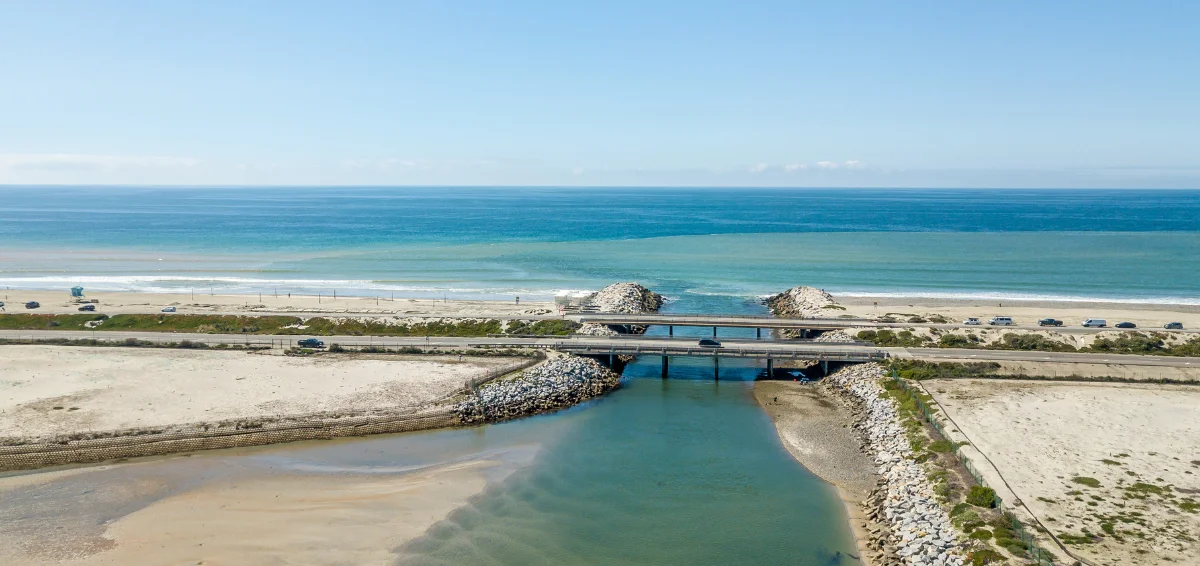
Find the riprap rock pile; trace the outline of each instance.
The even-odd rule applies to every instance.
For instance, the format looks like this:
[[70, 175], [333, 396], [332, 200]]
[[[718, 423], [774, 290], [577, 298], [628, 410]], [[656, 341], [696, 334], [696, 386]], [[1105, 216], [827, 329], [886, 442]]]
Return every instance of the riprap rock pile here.
[[[596, 307], [599, 312], [605, 313], [638, 314], [657, 312], [665, 302], [662, 296], [637, 283], [617, 283], [608, 286], [587, 298], [584, 302]], [[576, 334], [591, 335], [617, 335], [621, 333], [616, 330], [604, 325], [586, 323], [576, 330]], [[645, 327], [639, 326], [631, 326], [630, 333], [639, 334], [645, 332]]]
[[553, 359], [525, 371], [513, 379], [486, 383], [478, 388], [478, 393], [453, 406], [453, 411], [463, 423], [470, 424], [505, 420], [571, 406], [614, 389], [619, 383], [620, 376], [593, 360], [575, 356], [566, 356]]
[[819, 336], [812, 341], [817, 342], [830, 343], [849, 342], [854, 342], [857, 340], [842, 330], [825, 331]]
[[830, 308], [839, 306], [831, 295], [823, 290], [806, 286], [797, 286], [776, 295], [768, 297], [763, 301], [770, 309], [774, 316], [782, 318], [821, 318], [830, 316]]
[[876, 532], [870, 544], [885, 555], [883, 565], [946, 566], [962, 566], [964, 562], [962, 546], [945, 510], [941, 508], [923, 468], [915, 461], [909, 441], [892, 399], [886, 397], [878, 382], [886, 373], [878, 364], [861, 364], [843, 368], [825, 377], [825, 385], [835, 392], [846, 397], [855, 408], [855, 426], [866, 442], [865, 448], [874, 454], [878, 472], [881, 477], [879, 485], [866, 502], [868, 517], [887, 526], [890, 532]]

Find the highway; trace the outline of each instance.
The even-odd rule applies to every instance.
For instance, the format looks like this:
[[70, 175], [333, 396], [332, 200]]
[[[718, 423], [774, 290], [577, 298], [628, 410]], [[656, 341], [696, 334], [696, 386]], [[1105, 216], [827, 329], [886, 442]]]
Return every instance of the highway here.
[[[761, 341], [749, 339], [721, 339], [723, 346], [720, 350], [698, 348], [696, 339], [653, 337], [550, 337], [528, 338], [504, 337], [404, 337], [320, 336], [326, 344], [337, 343], [347, 346], [416, 347], [525, 347], [555, 349], [597, 354], [641, 352], [645, 356], [665, 351], [670, 355], [694, 355], [762, 358], [767, 357], [844, 360], [881, 351], [894, 358], [936, 361], [967, 361], [994, 362], [1017, 361], [1056, 363], [1116, 364], [1167, 367], [1200, 367], [1200, 357], [1121, 355], [1089, 353], [927, 348], [884, 348], [861, 344], [816, 343], [803, 341]], [[214, 344], [224, 343], [289, 347], [304, 336], [282, 335], [218, 334], [103, 331], [24, 331], [0, 330], [0, 338], [11, 340], [44, 340], [58, 338], [122, 341], [128, 338], [160, 342], [178, 342], [184, 340]]]

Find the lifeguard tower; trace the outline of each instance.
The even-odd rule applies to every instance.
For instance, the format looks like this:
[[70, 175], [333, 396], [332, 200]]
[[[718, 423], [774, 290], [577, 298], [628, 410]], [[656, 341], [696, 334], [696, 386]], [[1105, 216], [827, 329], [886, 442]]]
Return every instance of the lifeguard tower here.
[[74, 298], [82, 298], [84, 295], [84, 291], [83, 287], [79, 286], [75, 286], [71, 288], [71, 296]]

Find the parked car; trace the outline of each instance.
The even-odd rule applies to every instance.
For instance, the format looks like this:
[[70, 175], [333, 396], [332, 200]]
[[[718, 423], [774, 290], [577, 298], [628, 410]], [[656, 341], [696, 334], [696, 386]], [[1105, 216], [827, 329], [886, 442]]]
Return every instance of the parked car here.
[[976, 317], [969, 317], [962, 322], [962, 324], [967, 325], [981, 325], [980, 319]]
[[40, 303], [36, 301], [30, 301], [25, 303], [25, 308], [30, 309], [36, 309], [40, 307]]
[[702, 347], [719, 348], [723, 345], [718, 341], [714, 339], [709, 339], [705, 338], [698, 341], [698, 345]]
[[1038, 320], [1038, 326], [1048, 326], [1059, 327], [1063, 326], [1063, 321], [1057, 319], [1051, 318], [1046, 318]]
[[168, 306], [161, 309], [161, 312], [168, 313], [172, 313], [176, 312], [176, 307], [172, 306]]
[[1184, 328], [1182, 322], [1170, 322], [1164, 325], [1164, 329], [1177, 330], [1181, 330]]
[[79, 307], [77, 311], [95, 311], [97, 307], [93, 304], [86, 304]]
[[1102, 328], [1106, 326], [1107, 324], [1105, 319], [1096, 319], [1090, 318], [1083, 321], [1082, 326], [1085, 327], [1095, 327]]
[[324, 342], [318, 339], [312, 338], [305, 338], [307, 339], [302, 339], [297, 342], [298, 346], [306, 348], [322, 348], [325, 346]]
[[989, 325], [1006, 326], [1010, 326], [1015, 324], [1011, 318], [1012, 317], [998, 316], [990, 319], [988, 322]]
[[1118, 328], [1122, 328], [1127, 329], [1136, 328], [1136, 324], [1128, 321], [1124, 321], [1116, 324], [1115, 327]]

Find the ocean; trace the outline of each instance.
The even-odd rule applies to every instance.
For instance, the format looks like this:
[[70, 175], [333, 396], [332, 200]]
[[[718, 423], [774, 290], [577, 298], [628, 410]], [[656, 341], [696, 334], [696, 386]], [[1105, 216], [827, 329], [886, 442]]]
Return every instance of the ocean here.
[[0, 195], [0, 285], [15, 288], [59, 288], [78, 284], [93, 290], [182, 291], [207, 288], [219, 293], [282, 292], [477, 298], [542, 298], [597, 289], [614, 281], [637, 280], [675, 299], [683, 295], [753, 297], [804, 284], [850, 295], [970, 298], [1095, 300], [1195, 304], [1200, 301], [1200, 252], [1200, 190], [995, 190], [414, 187], [392, 188], [287, 188], [2, 187]]

